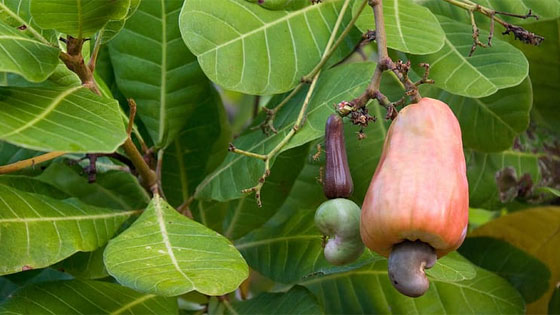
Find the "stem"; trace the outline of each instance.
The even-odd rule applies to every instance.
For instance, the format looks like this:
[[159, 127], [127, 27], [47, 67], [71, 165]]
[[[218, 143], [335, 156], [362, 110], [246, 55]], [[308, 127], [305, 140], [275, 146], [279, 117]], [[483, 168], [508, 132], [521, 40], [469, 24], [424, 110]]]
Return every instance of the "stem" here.
[[[68, 68], [74, 72], [80, 77], [82, 84], [96, 94], [102, 96], [102, 94], [95, 81], [91, 68], [95, 68], [95, 65], [86, 67], [82, 54], [83, 39], [78, 39], [68, 36], [66, 40], [67, 46], [67, 52], [62, 52], [60, 55], [60, 59], [65, 63]], [[143, 181], [143, 185], [151, 191], [157, 191], [157, 177], [155, 173], [148, 165], [132, 141], [129, 130], [127, 130], [128, 136], [122, 147], [129, 158], [135, 167]], [[131, 115], [129, 118], [129, 129], [131, 129], [131, 124], [134, 120], [135, 111], [131, 109]]]
[[13, 172], [45, 162], [61, 156], [65, 154], [65, 152], [54, 151], [56, 152], [51, 152], [47, 153], [31, 158], [24, 160], [19, 161], [11, 164], [0, 166], [0, 174], [5, 174]]
[[104, 28], [102, 28], [97, 35], [94, 47], [90, 60], [88, 64], [88, 68], [89, 68], [91, 72], [94, 72], [100, 48], [102, 44], [103, 32], [104, 34]]
[[[328, 43], [325, 50], [326, 52], [322, 57], [319, 63], [310, 73], [303, 77], [300, 83], [292, 90], [290, 94], [283, 99], [274, 109], [263, 108], [267, 111], [267, 117], [264, 122], [260, 124], [257, 128], [261, 128], [266, 134], [270, 130], [277, 134], [277, 131], [274, 127], [273, 122], [275, 117], [279, 110], [293, 98], [300, 90], [304, 85], [304, 83], [310, 83], [315, 76], [324, 66], [351, 30], [352, 30], [355, 23], [366, 5], [368, 0], [361, 0], [363, 1], [357, 13], [348, 24], [332, 47]], [[334, 39], [333, 35], [336, 35], [340, 24], [338, 20], [328, 42], [332, 43], [331, 39]], [[345, 12], [347, 6], [345, 2], [346, 7], [342, 7], [341, 15]]]
[[[318, 77], [320, 76], [321, 70], [318, 70], [316, 74], [313, 76], [309, 90], [308, 90], [303, 104], [300, 110], [297, 118], [291, 129], [281, 141], [267, 154], [263, 156], [263, 155], [251, 153], [264, 160], [265, 164], [265, 168], [263, 174], [259, 179], [257, 185], [242, 191], [246, 193], [254, 192], [259, 207], [262, 207], [262, 203], [260, 194], [267, 177], [270, 175], [270, 160], [281, 151], [281, 150], [291, 139], [304, 124], [305, 115], [312, 95], [316, 86]], [[352, 0], [345, 0], [325, 49], [325, 53], [322, 57], [320, 63], [325, 64], [324, 60], [329, 59], [333, 52], [329, 53], [333, 46], [334, 40], [341, 24], [345, 13], [349, 5]], [[244, 153], [250, 153], [245, 151]]]

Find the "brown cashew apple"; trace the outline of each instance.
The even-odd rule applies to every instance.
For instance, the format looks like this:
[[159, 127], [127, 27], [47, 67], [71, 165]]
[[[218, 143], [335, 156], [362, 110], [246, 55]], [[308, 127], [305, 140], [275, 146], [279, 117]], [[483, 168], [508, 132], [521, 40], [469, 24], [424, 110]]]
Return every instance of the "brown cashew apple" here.
[[389, 278], [397, 290], [406, 295], [414, 297], [422, 295], [430, 286], [423, 269], [433, 267], [437, 259], [458, 248], [462, 243], [466, 235], [468, 219], [468, 185], [466, 175], [466, 168], [459, 123], [450, 108], [443, 102], [429, 98], [423, 98], [416, 104], [410, 105], [401, 110], [389, 128], [380, 160], [369, 187], [362, 206], [360, 233], [364, 244], [370, 249], [389, 258]]

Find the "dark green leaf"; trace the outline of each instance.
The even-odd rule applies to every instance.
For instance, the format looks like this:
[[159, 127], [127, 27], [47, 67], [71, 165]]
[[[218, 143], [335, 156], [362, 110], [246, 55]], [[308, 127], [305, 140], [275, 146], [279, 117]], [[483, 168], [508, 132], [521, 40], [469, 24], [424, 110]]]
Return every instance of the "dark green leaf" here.
[[150, 135], [157, 146], [164, 147], [170, 143], [186, 124], [186, 119], [196, 106], [197, 102], [213, 102], [213, 98], [207, 99], [212, 93], [212, 88], [200, 69], [195, 57], [188, 50], [182, 40], [177, 21], [179, 13], [183, 0], [154, 1], [142, 1], [138, 9], [131, 18], [127, 20], [126, 25], [116, 38], [109, 43], [109, 50], [118, 86], [126, 98], [134, 98], [138, 106], [138, 115], [147, 128]]
[[55, 268], [60, 269], [78, 279], [99, 279], [108, 277], [109, 275], [105, 267], [103, 260], [103, 254], [105, 249], [105, 245], [91, 252], [79, 252], [62, 261], [55, 265]]
[[305, 287], [296, 286], [284, 293], [263, 293], [249, 300], [231, 304], [232, 309], [226, 309], [226, 314], [321, 314], [322, 311], [315, 298]]
[[549, 286], [550, 272], [544, 264], [534, 257], [504, 241], [488, 237], [468, 237], [459, 250], [461, 254], [479, 266], [498, 274], [508, 280], [521, 294], [526, 302], [530, 303], [536, 300], [546, 292]]
[[2, 175], [0, 178], [0, 184], [2, 184], [21, 191], [49, 196], [49, 197], [57, 199], [65, 199], [70, 197], [70, 196], [57, 188], [51, 185], [40, 180], [36, 177], [23, 176], [19, 175]]
[[550, 299], [548, 306], [548, 314], [560, 314], [560, 286], [557, 285], [557, 286], [554, 290], [553, 294]]
[[0, 305], [0, 312], [12, 314], [119, 314], [123, 313], [136, 314], [174, 314], [178, 312], [176, 299], [161, 297], [155, 295], [139, 293], [131, 289], [107, 282], [74, 280], [43, 283], [26, 287], [18, 291], [11, 297]]

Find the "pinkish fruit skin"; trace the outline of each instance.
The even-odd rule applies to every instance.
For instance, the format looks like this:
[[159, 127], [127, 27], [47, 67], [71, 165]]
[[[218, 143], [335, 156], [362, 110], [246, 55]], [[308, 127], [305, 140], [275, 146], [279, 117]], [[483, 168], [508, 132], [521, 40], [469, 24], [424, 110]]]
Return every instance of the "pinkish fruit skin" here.
[[419, 103], [410, 105], [401, 110], [389, 129], [385, 142], [382, 155], [363, 202], [360, 231], [363, 242], [370, 249], [388, 258], [393, 246], [405, 240], [419, 240], [432, 246], [436, 251], [438, 258], [458, 248], [465, 238], [468, 221], [468, 185], [466, 175], [466, 168], [459, 123], [453, 113], [445, 103], [431, 98], [422, 98]]

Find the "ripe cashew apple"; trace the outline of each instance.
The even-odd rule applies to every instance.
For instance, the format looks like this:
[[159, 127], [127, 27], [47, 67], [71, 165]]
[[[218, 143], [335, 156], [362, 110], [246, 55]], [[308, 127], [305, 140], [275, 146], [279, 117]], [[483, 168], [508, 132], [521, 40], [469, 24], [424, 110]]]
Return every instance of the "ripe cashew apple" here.
[[315, 214], [314, 223], [320, 231], [329, 238], [324, 249], [324, 255], [326, 260], [333, 265], [343, 265], [351, 262], [357, 259], [363, 252], [364, 246], [360, 238], [360, 207], [350, 200], [342, 198], [338, 198], [329, 200], [321, 204]]
[[410, 105], [401, 110], [389, 128], [380, 160], [369, 187], [362, 206], [360, 233], [364, 244], [373, 251], [389, 258], [389, 276], [393, 285], [403, 294], [414, 297], [422, 295], [430, 286], [423, 269], [433, 266], [437, 259], [458, 248], [462, 243], [466, 235], [468, 220], [468, 185], [466, 175], [466, 168], [459, 123], [450, 108], [443, 102], [429, 98], [423, 98], [416, 104]]
[[347, 160], [344, 136], [343, 120], [338, 114], [333, 114], [328, 117], [325, 127], [325, 149], [326, 155], [325, 172], [323, 180], [323, 190], [326, 197], [330, 199], [337, 198], [346, 198], [350, 197], [353, 191], [353, 183]]

